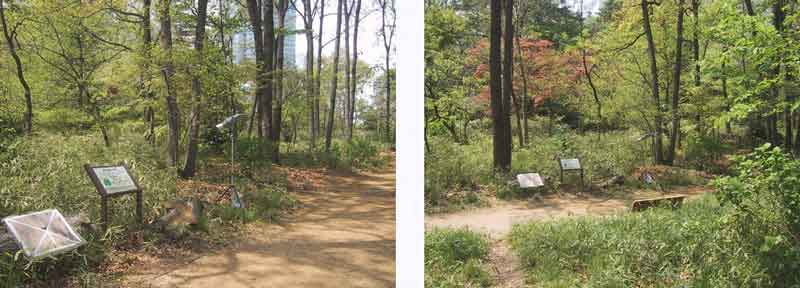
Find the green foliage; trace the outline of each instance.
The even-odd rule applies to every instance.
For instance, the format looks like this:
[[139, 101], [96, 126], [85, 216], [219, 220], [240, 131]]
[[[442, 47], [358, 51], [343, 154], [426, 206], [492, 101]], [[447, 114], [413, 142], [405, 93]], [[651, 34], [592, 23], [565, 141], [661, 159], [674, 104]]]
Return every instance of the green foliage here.
[[490, 275], [483, 267], [483, 261], [488, 257], [489, 249], [487, 237], [465, 229], [435, 229], [425, 233], [425, 286], [438, 288], [453, 287], [490, 287], [492, 283]]
[[[734, 175], [720, 178], [714, 182], [722, 203], [732, 206], [734, 212], [729, 220], [740, 233], [754, 238], [753, 244], [761, 247], [763, 252], [773, 255], [777, 258], [792, 259], [800, 258], [800, 200], [800, 196], [797, 192], [800, 186], [800, 161], [794, 159], [779, 148], [766, 144], [748, 155], [735, 157]], [[795, 273], [789, 272], [800, 268], [797, 261], [792, 262], [781, 262], [771, 266], [771, 272], [789, 277], [798, 277]]]
[[716, 169], [717, 166], [713, 165], [714, 161], [719, 160], [726, 154], [730, 153], [732, 149], [730, 144], [724, 142], [724, 140], [719, 137], [708, 135], [687, 135], [684, 150], [684, 159], [687, 163], [689, 165], [699, 170]]
[[586, 183], [597, 182], [618, 175], [628, 176], [637, 167], [646, 163], [648, 147], [636, 141], [638, 133], [634, 131], [623, 131], [600, 133], [593, 132], [580, 134], [560, 126], [548, 127], [548, 121], [531, 122], [531, 129], [535, 131], [553, 130], [553, 136], [531, 134], [530, 145], [513, 150], [511, 171], [506, 175], [493, 175], [491, 148], [491, 137], [477, 134], [468, 145], [453, 144], [449, 139], [438, 137], [429, 138], [431, 150], [426, 154], [425, 169], [425, 190], [426, 208], [430, 209], [439, 206], [451, 206], [455, 209], [481, 203], [481, 201], [468, 201], [474, 197], [448, 199], [451, 192], [477, 191], [480, 195], [493, 190], [500, 198], [511, 198], [524, 197], [533, 191], [524, 191], [509, 183], [520, 173], [539, 173], [550, 187], [557, 187], [561, 184], [577, 185], [579, 179], [575, 173], [565, 173], [564, 183], [560, 183], [557, 157], [568, 158], [579, 158], [585, 170]]
[[727, 215], [733, 212], [730, 208], [720, 207], [710, 195], [700, 200], [687, 203], [680, 210], [652, 209], [644, 212], [623, 214], [600, 218], [586, 217], [548, 222], [534, 222], [515, 226], [511, 233], [512, 247], [520, 257], [532, 282], [541, 287], [572, 287], [576, 286], [605, 287], [775, 287], [790, 287], [800, 282], [796, 275], [775, 272], [770, 268], [777, 265], [790, 266], [798, 260], [797, 256], [776, 258], [773, 253], [764, 252], [756, 242], [760, 236], [744, 235], [729, 226]]
[[[113, 147], [105, 148], [98, 134], [64, 136], [51, 134], [21, 139], [11, 146], [11, 150], [0, 155], [0, 215], [5, 216], [55, 208], [65, 214], [85, 213], [93, 224], [100, 222], [100, 198], [83, 168], [83, 164], [110, 164], [126, 162], [144, 190], [144, 203], [145, 223], [155, 219], [160, 204], [175, 196], [175, 172], [163, 163], [158, 150], [145, 142], [140, 135], [128, 133], [120, 136]], [[107, 246], [119, 241], [123, 232], [135, 227], [135, 199], [129, 195], [110, 200], [110, 234], [104, 236], [109, 241], [101, 242], [99, 235], [86, 234], [82, 235], [90, 243], [75, 252], [55, 257], [55, 261], [49, 260], [28, 264], [25, 259], [4, 258], [0, 260], [2, 279], [8, 276], [8, 283], [36, 283], [40, 281], [51, 281], [73, 273], [87, 273], [103, 260]]]

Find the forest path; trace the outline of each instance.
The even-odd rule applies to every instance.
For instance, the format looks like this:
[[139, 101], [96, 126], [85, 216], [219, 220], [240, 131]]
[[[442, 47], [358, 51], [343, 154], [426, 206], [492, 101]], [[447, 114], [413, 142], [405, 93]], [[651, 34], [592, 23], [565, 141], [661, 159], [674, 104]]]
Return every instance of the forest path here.
[[[525, 276], [518, 258], [511, 250], [508, 235], [514, 224], [532, 221], [548, 221], [568, 217], [589, 215], [596, 216], [611, 215], [625, 210], [631, 199], [607, 198], [592, 196], [578, 196], [566, 194], [562, 197], [554, 195], [546, 197], [538, 201], [512, 201], [500, 203], [492, 207], [473, 209], [449, 214], [431, 215], [426, 215], [425, 224], [427, 230], [437, 228], [457, 228], [466, 227], [473, 231], [487, 233], [491, 238], [489, 257], [487, 265], [494, 278], [494, 288], [527, 287], [524, 280]], [[682, 187], [669, 191], [666, 195], [684, 194], [689, 198], [698, 197], [707, 192], [709, 188], [698, 186]], [[654, 191], [644, 192], [632, 193], [631, 197], [642, 198], [657, 196], [662, 194]]]
[[568, 217], [589, 215], [598, 216], [609, 215], [626, 210], [631, 200], [635, 198], [645, 198], [663, 195], [672, 195], [681, 194], [686, 195], [690, 198], [697, 197], [708, 191], [708, 187], [696, 186], [674, 188], [664, 194], [654, 191], [638, 191], [625, 198], [603, 197], [591, 195], [577, 196], [572, 194], [550, 195], [539, 200], [523, 201], [518, 200], [512, 201], [505, 201], [495, 204], [490, 207], [471, 209], [453, 213], [426, 215], [425, 220], [426, 229], [430, 230], [435, 227], [444, 228], [457, 228], [466, 227], [473, 231], [486, 233], [497, 239], [509, 233], [514, 224], [532, 221], [545, 221]]
[[312, 191], [297, 191], [293, 193], [302, 206], [286, 221], [287, 225], [260, 224], [245, 239], [237, 241], [222, 251], [201, 257], [180, 268], [157, 277], [149, 281], [151, 287], [368, 287], [395, 287], [395, 168], [391, 166], [379, 171], [358, 174], [330, 172], [325, 174], [322, 185]]

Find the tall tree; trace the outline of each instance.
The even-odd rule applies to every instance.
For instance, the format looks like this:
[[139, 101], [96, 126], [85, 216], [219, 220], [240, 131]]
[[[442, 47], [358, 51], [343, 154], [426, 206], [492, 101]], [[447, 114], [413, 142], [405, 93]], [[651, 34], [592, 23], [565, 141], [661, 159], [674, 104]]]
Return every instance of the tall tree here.
[[172, 48], [173, 44], [172, 35], [172, 23], [170, 13], [171, 0], [160, 0], [159, 12], [160, 30], [160, 45], [165, 58], [162, 64], [162, 72], [166, 88], [165, 99], [167, 110], [168, 134], [168, 142], [167, 147], [170, 166], [177, 166], [180, 124], [180, 116], [176, 93], [172, 83], [172, 78], [175, 73], [175, 69], [172, 57]]
[[650, 78], [651, 92], [656, 110], [653, 135], [654, 139], [653, 141], [654, 163], [663, 163], [662, 146], [662, 119], [660, 103], [657, 65], [656, 58], [656, 49], [653, 37], [650, 20], [649, 4], [649, 0], [641, 0], [641, 4], [644, 32], [646, 37], [648, 48], [647, 50], [650, 70]]
[[392, 117], [391, 108], [391, 88], [393, 84], [391, 80], [390, 65], [391, 50], [396, 25], [395, 0], [377, 0], [380, 8], [381, 8], [382, 22], [381, 30], [379, 32], [382, 37], [386, 55], [384, 64], [385, 80], [386, 97], [385, 106], [385, 135], [387, 143], [392, 141], [391, 121]]
[[682, 63], [682, 48], [684, 43], [683, 30], [684, 0], [678, 0], [678, 7], [677, 17], [675, 61], [673, 69], [672, 90], [672, 101], [671, 105], [672, 119], [672, 129], [670, 135], [670, 141], [668, 153], [665, 162], [670, 165], [674, 163], [676, 147], [679, 140], [680, 130], [680, 117], [681, 117], [679, 109]]
[[320, 123], [320, 101], [321, 95], [322, 55], [323, 27], [325, 0], [321, 0], [319, 8], [319, 23], [317, 53], [317, 65], [315, 81], [314, 85], [315, 89], [312, 110], [313, 110], [312, 114], [314, 118], [312, 122], [312, 142], [314, 147], [316, 143], [316, 140], [321, 132]]
[[254, 126], [256, 127], [258, 136], [263, 138], [264, 134], [261, 128], [263, 124], [263, 115], [260, 111], [262, 96], [267, 85], [266, 75], [262, 72], [266, 69], [265, 66], [264, 43], [261, 23], [262, 19], [261, 4], [259, 0], [247, 0], [246, 4], [248, 13], [248, 17], [253, 34], [256, 65], [256, 87], [255, 92], [248, 130], [250, 134]]
[[326, 152], [330, 151], [330, 147], [332, 142], [333, 125], [335, 114], [337, 87], [337, 77], [339, 69], [339, 54], [341, 30], [343, 7], [343, 2], [347, 0], [337, 0], [337, 14], [336, 37], [334, 49], [334, 55], [332, 67], [332, 73], [329, 97], [328, 115], [326, 120], [325, 149]]
[[3, 34], [10, 53], [15, 63], [16, 76], [24, 92], [26, 111], [23, 118], [24, 120], [24, 130], [26, 134], [30, 135], [32, 131], [33, 106], [32, 101], [32, 95], [30, 87], [25, 77], [23, 65], [21, 59], [18, 54], [17, 51], [19, 44], [16, 36], [19, 25], [15, 25], [9, 30], [9, 24], [5, 14], [5, 9], [3, 2], [6, 0], [0, 0], [0, 24], [3, 28]]
[[148, 102], [144, 112], [144, 120], [148, 127], [148, 131], [146, 135], [151, 145], [155, 145], [155, 106], [150, 102], [155, 97], [151, 87], [152, 77], [150, 71], [152, 45], [153, 45], [151, 21], [151, 14], [152, 0], [143, 0], [143, 10], [141, 15], [142, 43], [141, 53], [142, 57], [140, 65], [140, 80], [139, 87], [141, 96]]
[[264, 122], [262, 128], [262, 135], [267, 136], [272, 140], [276, 131], [272, 125], [273, 117], [272, 113], [274, 87], [275, 49], [274, 0], [262, 0], [262, 13], [263, 17], [262, 26], [262, 41], [264, 41], [263, 50], [263, 54], [265, 58], [265, 62], [260, 72], [264, 75], [266, 84], [263, 91], [262, 100], [260, 103], [260, 111], [263, 115]]
[[503, 44], [503, 57], [502, 86], [503, 103], [502, 123], [504, 140], [503, 144], [501, 163], [500, 167], [502, 171], [509, 171], [512, 159], [511, 155], [512, 145], [512, 135], [510, 119], [510, 114], [512, 102], [513, 88], [513, 39], [514, 35], [513, 14], [514, 0], [505, 0], [503, 21], [505, 22]]
[[352, 90], [350, 93], [351, 100], [348, 102], [350, 103], [348, 119], [348, 139], [352, 139], [353, 133], [353, 128], [355, 116], [355, 105], [357, 94], [356, 81], [357, 83], [358, 43], [358, 34], [360, 22], [361, 0], [356, 0], [353, 34], [353, 57], [351, 69], [351, 84], [350, 86]]
[[[193, 69], [192, 80], [192, 91], [190, 123], [185, 165], [181, 173], [181, 177], [186, 178], [190, 178], [194, 176], [196, 169], [196, 161], [198, 149], [200, 122], [203, 104], [203, 89], [200, 72], [206, 69]], [[198, 0], [197, 5], [197, 16], [195, 32], [194, 47], [196, 59], [195, 66], [202, 66], [204, 61], [204, 47], [208, 0]]]
[[302, 13], [297, 8], [296, 1], [292, 0], [291, 3], [294, 8], [300, 15], [303, 21], [303, 25], [306, 38], [306, 52], [305, 75], [305, 82], [306, 96], [309, 109], [309, 127], [310, 137], [309, 142], [311, 149], [315, 149], [317, 133], [314, 123], [317, 116], [317, 112], [314, 108], [315, 100], [315, 91], [316, 85], [314, 85], [315, 81], [314, 66], [314, 47], [313, 34], [314, 36], [313, 26], [314, 18], [319, 0], [315, 1], [313, 8], [311, 0], [302, 0], [303, 6]]
[[502, 4], [506, 1], [502, 0], [492, 0], [490, 8], [490, 54], [489, 58], [490, 66], [490, 80], [489, 84], [491, 101], [490, 102], [493, 120], [493, 166], [497, 169], [503, 171], [510, 167], [510, 161], [505, 155], [507, 150], [511, 150], [506, 145], [505, 128], [503, 119], [505, 115], [502, 82], [501, 71], [501, 46], [502, 28], [501, 21], [503, 13]]
[[273, 150], [272, 153], [272, 159], [273, 163], [280, 163], [280, 139], [282, 124], [282, 118], [284, 95], [284, 44], [286, 31], [285, 30], [285, 18], [288, 8], [288, 0], [278, 0], [278, 17], [279, 33], [277, 34], [275, 54], [276, 54], [275, 81], [276, 101], [273, 113], [273, 118], [272, 126], [273, 130], [271, 136]]
[[355, 67], [355, 63], [351, 63], [350, 53], [350, 19], [352, 15], [353, 6], [351, 0], [345, 0], [343, 4], [344, 6], [344, 41], [345, 45], [344, 52], [345, 56], [344, 63], [344, 75], [345, 87], [343, 117], [344, 121], [345, 135], [350, 135], [352, 127], [350, 121], [349, 115], [350, 115], [351, 88], [350, 73], [350, 68], [351, 64]]

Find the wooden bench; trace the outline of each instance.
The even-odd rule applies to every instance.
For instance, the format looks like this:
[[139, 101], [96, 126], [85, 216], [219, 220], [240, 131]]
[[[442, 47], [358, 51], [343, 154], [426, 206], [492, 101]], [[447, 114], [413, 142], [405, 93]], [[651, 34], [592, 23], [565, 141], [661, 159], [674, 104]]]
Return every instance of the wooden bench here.
[[671, 207], [674, 209], [680, 207], [683, 201], [686, 197], [686, 195], [670, 195], [666, 196], [644, 199], [640, 199], [636, 200], [632, 203], [632, 211], [640, 211], [663, 204], [664, 203], [669, 202]]

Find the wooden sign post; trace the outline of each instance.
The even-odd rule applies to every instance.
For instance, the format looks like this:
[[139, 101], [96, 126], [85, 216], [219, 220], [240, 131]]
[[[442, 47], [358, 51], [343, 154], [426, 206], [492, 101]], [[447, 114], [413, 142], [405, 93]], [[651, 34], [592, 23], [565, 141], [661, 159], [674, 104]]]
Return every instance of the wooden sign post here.
[[136, 205], [137, 221], [142, 224], [143, 218], [142, 207], [143, 195], [142, 190], [138, 183], [125, 164], [111, 165], [95, 165], [85, 164], [84, 168], [91, 179], [101, 197], [101, 217], [103, 232], [107, 231], [107, 226], [109, 222], [108, 211], [108, 199], [114, 197], [128, 194], [135, 193], [136, 197]]
[[565, 171], [569, 172], [570, 171], [579, 171], [581, 179], [581, 189], [584, 185], [584, 173], [583, 169], [580, 164], [579, 159], [576, 158], [572, 159], [563, 159], [559, 158], [560, 175], [560, 179], [563, 184], [563, 177]]

